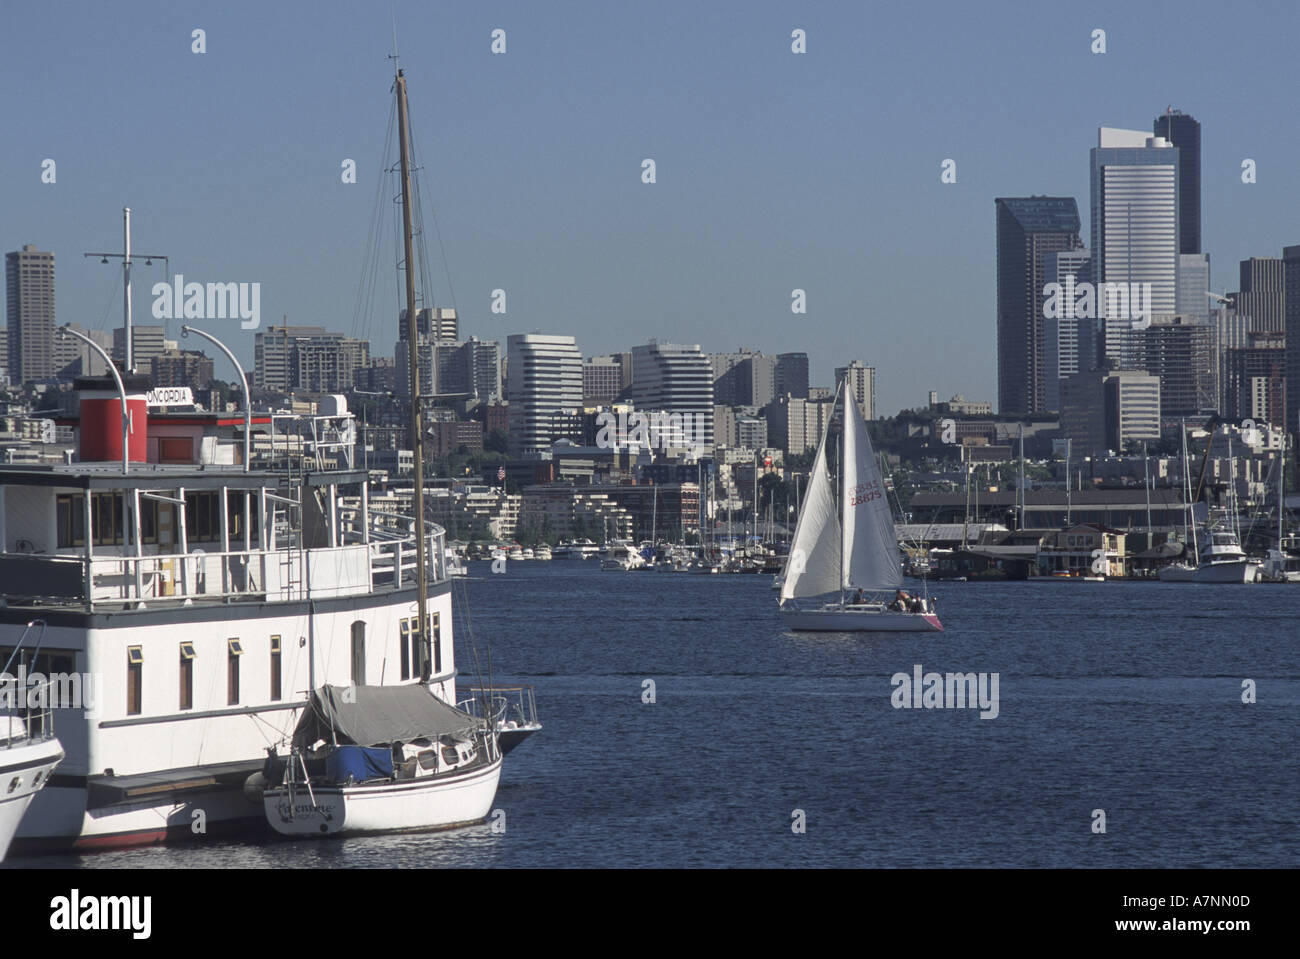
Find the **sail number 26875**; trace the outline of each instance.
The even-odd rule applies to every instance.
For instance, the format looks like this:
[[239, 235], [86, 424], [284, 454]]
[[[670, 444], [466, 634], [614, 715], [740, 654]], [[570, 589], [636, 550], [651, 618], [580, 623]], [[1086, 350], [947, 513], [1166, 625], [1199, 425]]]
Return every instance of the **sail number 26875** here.
[[877, 484], [855, 486], [851, 491], [850, 505], [855, 506], [869, 502], [881, 496], [882, 492]]

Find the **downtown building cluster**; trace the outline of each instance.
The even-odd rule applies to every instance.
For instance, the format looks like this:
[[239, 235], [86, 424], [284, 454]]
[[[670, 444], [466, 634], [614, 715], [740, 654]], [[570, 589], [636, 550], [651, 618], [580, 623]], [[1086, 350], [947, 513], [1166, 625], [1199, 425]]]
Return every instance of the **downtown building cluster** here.
[[1237, 290], [1222, 296], [1211, 292], [1211, 261], [1201, 242], [1201, 125], [1191, 115], [1170, 109], [1155, 118], [1151, 133], [1102, 127], [1091, 153], [1088, 243], [1075, 198], [1036, 196], [996, 198], [998, 411], [1013, 416], [1059, 415], [1061, 433], [1081, 455], [1098, 454], [1177, 435], [1180, 422], [1218, 419], [1296, 431], [1300, 389], [1286, 390], [1288, 368], [1295, 384], [1300, 376], [1300, 246], [1286, 246], [1278, 257], [1253, 257], [1240, 263]]

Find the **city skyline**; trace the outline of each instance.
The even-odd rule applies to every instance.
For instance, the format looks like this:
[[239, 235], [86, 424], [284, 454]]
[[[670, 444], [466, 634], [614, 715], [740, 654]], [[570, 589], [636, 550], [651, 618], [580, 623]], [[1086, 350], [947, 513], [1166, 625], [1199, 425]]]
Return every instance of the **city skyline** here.
[[[1264, 119], [1287, 105], [1264, 64], [1278, 62], [1289, 32], [1271, 21], [1242, 32], [1240, 19], [1209, 7], [1199, 20], [1103, 5], [1084, 14], [948, 8], [924, 25], [895, 10], [870, 15], [846, 6], [795, 12], [774, 5], [667, 8], [661, 20], [633, 27], [629, 13], [588, 7], [558, 17], [508, 3], [491, 11], [397, 9], [403, 65], [410, 77], [417, 145], [439, 146], [426, 160], [425, 194], [437, 205], [454, 297], [444, 278], [433, 284], [433, 303], [458, 308], [466, 331], [493, 341], [534, 328], [573, 334], [587, 356], [613, 352], [653, 336], [723, 352], [741, 342], [769, 353], [806, 351], [813, 383], [827, 383], [845, 353], [876, 367], [881, 412], [923, 405], [927, 389], [992, 398], [997, 377], [989, 200], [996, 196], [1087, 196], [1087, 150], [1099, 123], [1148, 130], [1169, 104], [1202, 123], [1202, 248], [1211, 254], [1213, 289], [1230, 290], [1237, 261], [1280, 253], [1298, 208], [1284, 171], [1296, 148], [1296, 131]], [[133, 206], [137, 245], [169, 253], [173, 272], [208, 281], [261, 281], [264, 322], [319, 325], [381, 344], [395, 338], [394, 310], [375, 311], [380, 323], [361, 330], [352, 313], [391, 80], [392, 17], [326, 7], [305, 26], [297, 10], [162, 10], [141, 5], [139, 18], [85, 6], [74, 16], [24, 7], [8, 11], [2, 70], [14, 77], [41, 75], [47, 40], [79, 54], [12, 104], [10, 148], [0, 160], [6, 249], [32, 243], [61, 259], [58, 321], [105, 329], [118, 323], [113, 273], [80, 253], [120, 247], [120, 207]], [[1191, 49], [1218, 22], [1215, 56], [1170, 60], [1152, 82], [1152, 50]], [[136, 317], [148, 322], [148, 288], [165, 274], [139, 269]], [[914, 55], [937, 46], [950, 50], [942, 66], [917, 71]], [[231, 326], [232, 348], [249, 365], [253, 336]], [[508, 52], [490, 54], [490, 31], [507, 29]], [[340, 162], [357, 162], [358, 184], [340, 184]], [[507, 314], [490, 312], [495, 289], [509, 293]], [[794, 289], [806, 291], [808, 313], [789, 312]], [[1046, 71], [1032, 90], [1015, 81], [1024, 70]], [[795, 27], [807, 31], [807, 54], [790, 51]], [[641, 183], [641, 163], [656, 159], [657, 183]], [[190, 32], [206, 30], [206, 53], [191, 53]], [[1258, 182], [1241, 183], [1241, 163], [1258, 163]], [[1106, 53], [1090, 52], [1095, 28], [1106, 29]], [[57, 182], [39, 181], [46, 158], [57, 161]], [[252, 59], [268, 65], [253, 76], [232, 68]], [[943, 160], [955, 160], [956, 183], [941, 182]], [[141, 90], [139, 97], [108, 96], [120, 87]]]

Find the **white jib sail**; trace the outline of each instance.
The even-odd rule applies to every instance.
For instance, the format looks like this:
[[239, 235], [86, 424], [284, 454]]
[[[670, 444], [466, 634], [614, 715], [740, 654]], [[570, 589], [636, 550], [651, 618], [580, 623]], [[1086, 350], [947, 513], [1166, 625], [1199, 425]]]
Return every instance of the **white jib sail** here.
[[830, 423], [823, 434], [813, 465], [809, 486], [803, 501], [783, 579], [781, 600], [814, 596], [837, 591], [839, 587], [839, 512], [828, 473], [826, 461], [826, 446]]
[[842, 494], [844, 518], [842, 535], [843, 563], [843, 589], [858, 588], [874, 590], [899, 589], [903, 584], [893, 518], [863, 417], [852, 395], [846, 390], [844, 398], [844, 465]]

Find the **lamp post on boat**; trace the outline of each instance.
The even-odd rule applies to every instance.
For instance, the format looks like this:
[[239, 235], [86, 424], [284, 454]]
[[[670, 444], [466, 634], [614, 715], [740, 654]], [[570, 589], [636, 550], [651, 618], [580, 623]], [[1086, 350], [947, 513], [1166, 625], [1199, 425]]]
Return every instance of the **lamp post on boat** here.
[[245, 372], [231, 350], [214, 336], [202, 330], [186, 325], [182, 325], [182, 336], [186, 337], [192, 332], [208, 340], [221, 349], [234, 365], [239, 375], [244, 398], [244, 471], [248, 472], [251, 468], [251, 398]]
[[109, 371], [112, 375], [119, 393], [121, 404], [122, 430], [122, 465], [124, 476], [129, 470], [129, 451], [130, 417], [125, 386], [120, 374], [112, 360], [103, 348], [88, 337], [78, 332], [62, 326], [57, 332], [61, 336], [74, 336], [92, 347], [104, 360]]

